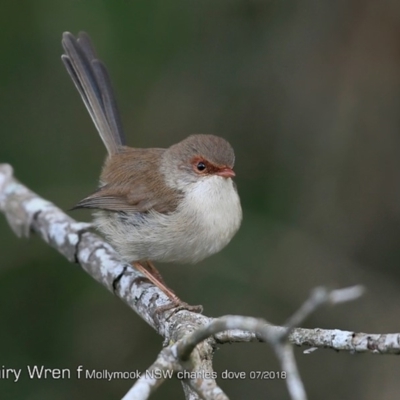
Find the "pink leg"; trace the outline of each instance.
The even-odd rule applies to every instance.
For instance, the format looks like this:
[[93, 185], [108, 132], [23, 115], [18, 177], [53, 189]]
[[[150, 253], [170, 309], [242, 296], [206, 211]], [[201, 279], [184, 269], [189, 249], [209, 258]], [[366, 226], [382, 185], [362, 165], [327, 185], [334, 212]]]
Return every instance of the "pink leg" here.
[[167, 309], [177, 308], [176, 312], [182, 309], [186, 309], [190, 311], [201, 313], [203, 308], [202, 305], [192, 306], [182, 301], [165, 283], [159, 272], [156, 268], [150, 261], [146, 261], [148, 268], [145, 268], [141, 263], [137, 262], [133, 262], [132, 265], [138, 270], [152, 283], [156, 286], [164, 293], [165, 293], [172, 302], [172, 304], [167, 306], [159, 307], [164, 311], [169, 310]]

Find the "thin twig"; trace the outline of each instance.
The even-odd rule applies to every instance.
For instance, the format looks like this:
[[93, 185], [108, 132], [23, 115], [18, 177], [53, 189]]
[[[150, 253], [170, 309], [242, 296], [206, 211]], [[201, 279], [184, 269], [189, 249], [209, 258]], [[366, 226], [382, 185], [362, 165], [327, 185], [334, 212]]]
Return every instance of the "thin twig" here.
[[171, 379], [172, 378], [177, 367], [176, 357], [174, 357], [170, 348], [163, 349], [158, 356], [156, 361], [145, 371], [121, 400], [145, 400], [149, 398], [150, 394], [154, 392], [167, 378]]
[[278, 343], [274, 348], [276, 354], [280, 362], [282, 371], [286, 374], [286, 384], [290, 395], [292, 400], [306, 400], [307, 398], [306, 392], [298, 370], [293, 350], [293, 346], [287, 342], [285, 343]]
[[296, 312], [288, 319], [284, 325], [287, 329], [287, 336], [291, 330], [299, 325], [321, 306], [328, 303], [335, 304], [354, 300], [360, 297], [364, 293], [364, 289], [361, 285], [357, 285], [348, 288], [332, 290], [330, 292], [327, 288], [321, 287], [314, 288], [310, 296]]

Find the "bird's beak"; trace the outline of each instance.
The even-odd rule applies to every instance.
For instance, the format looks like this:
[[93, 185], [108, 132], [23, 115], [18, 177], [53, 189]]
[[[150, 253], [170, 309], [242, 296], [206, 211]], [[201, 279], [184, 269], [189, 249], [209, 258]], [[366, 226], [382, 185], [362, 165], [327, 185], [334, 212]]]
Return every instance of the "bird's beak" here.
[[235, 177], [236, 174], [235, 173], [232, 169], [228, 167], [224, 167], [224, 168], [219, 169], [215, 174], [219, 176], [221, 176], [225, 178], [231, 178]]

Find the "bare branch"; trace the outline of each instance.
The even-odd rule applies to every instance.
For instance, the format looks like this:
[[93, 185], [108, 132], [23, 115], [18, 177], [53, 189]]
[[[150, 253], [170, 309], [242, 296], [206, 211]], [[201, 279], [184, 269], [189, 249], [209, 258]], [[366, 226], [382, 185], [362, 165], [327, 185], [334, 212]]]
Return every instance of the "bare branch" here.
[[310, 296], [296, 312], [293, 316], [288, 319], [284, 325], [287, 329], [287, 335], [294, 328], [298, 326], [307, 318], [321, 306], [328, 303], [335, 304], [354, 300], [360, 297], [364, 293], [364, 289], [360, 284], [352, 287], [341, 289], [328, 291], [326, 288], [322, 287], [315, 288], [312, 292]]
[[154, 392], [167, 378], [171, 378], [178, 367], [175, 357], [171, 348], [166, 348], [161, 351], [155, 362], [144, 372], [127, 393], [122, 400], [145, 400], [149, 398], [150, 394]]
[[357, 299], [363, 295], [365, 291], [365, 288], [361, 285], [357, 285], [350, 287], [341, 289], [337, 289], [333, 290], [329, 293], [329, 300], [331, 304], [338, 304], [344, 302], [352, 301]]
[[275, 326], [262, 319], [240, 316], [227, 316], [215, 319], [184, 310], [169, 308], [170, 301], [166, 295], [148, 281], [131, 265], [123, 262], [111, 246], [89, 230], [91, 225], [75, 221], [54, 205], [38, 196], [16, 180], [9, 165], [0, 164], [0, 211], [4, 212], [11, 227], [18, 236], [29, 235], [30, 231], [34, 231], [69, 260], [80, 264], [86, 272], [125, 302], [164, 338], [164, 344], [174, 343], [161, 351], [156, 361], [137, 381], [123, 399], [145, 399], [172, 374], [182, 381], [186, 398], [193, 400], [201, 399], [224, 400], [228, 399], [225, 393], [218, 387], [212, 365], [212, 357], [216, 343], [261, 341], [270, 342], [287, 375], [286, 381], [291, 398], [295, 400], [304, 400], [306, 396], [296, 365], [291, 344], [309, 346], [313, 349], [323, 347], [354, 352], [370, 352], [378, 354], [400, 354], [400, 334], [370, 334], [333, 330], [295, 328], [322, 304], [335, 304], [350, 301], [359, 297], [364, 289], [360, 286], [330, 291], [318, 287], [283, 327]]
[[201, 399], [210, 400], [230, 400], [227, 396], [222, 390], [216, 383], [215, 379], [211, 379], [203, 378], [199, 377], [185, 381], [192, 391], [193, 391], [189, 397], [186, 397], [194, 399], [197, 397], [193, 397], [193, 392]]
[[[69, 261], [78, 262], [85, 271], [126, 303], [160, 334], [167, 340], [171, 340], [169, 327], [173, 324], [186, 321], [188, 319], [192, 322], [197, 321], [194, 325], [208, 323], [208, 318], [183, 310], [179, 312], [178, 322], [176, 322], [177, 315], [173, 308], [167, 308], [170, 304], [169, 298], [128, 263], [122, 261], [114, 249], [99, 236], [89, 231], [90, 225], [85, 223], [78, 223], [53, 204], [43, 199], [16, 180], [12, 174], [12, 168], [6, 164], [0, 164], [0, 210], [4, 212], [11, 227], [18, 236], [28, 235], [30, 231], [34, 231], [44, 240], [66, 257]], [[158, 309], [167, 311], [154, 312]]]
[[368, 352], [374, 354], [391, 354], [396, 355], [400, 354], [400, 333], [386, 334], [377, 334], [357, 333], [348, 331], [344, 331], [336, 329], [332, 330], [322, 329], [317, 328], [313, 329], [298, 328], [293, 330], [289, 337], [290, 342], [296, 345], [304, 346], [304, 345], [321, 348], [329, 348], [337, 351], [341, 350], [356, 353]]
[[215, 382], [216, 374], [213, 370], [207, 371], [201, 367], [201, 359], [196, 361], [196, 357], [183, 363], [180, 363], [177, 356], [179, 342], [162, 350], [158, 356], [156, 361], [142, 374], [122, 400], [145, 400], [167, 379], [171, 379], [173, 376], [182, 381], [187, 399], [197, 400], [199, 399], [216, 400], [228, 400], [228, 398], [222, 390]]
[[228, 344], [237, 343], [260, 342], [264, 341], [260, 338], [253, 332], [244, 331], [239, 329], [234, 329], [220, 332], [214, 334], [214, 338], [218, 344], [223, 344], [230, 343]]
[[[389, 354], [396, 355], [400, 354], [400, 333], [384, 334], [380, 334], [358, 333], [336, 329], [332, 330], [316, 328], [312, 329], [300, 328], [294, 328], [291, 332], [288, 337], [289, 342], [297, 346], [312, 346], [304, 351], [305, 354], [310, 354], [318, 348], [329, 348], [336, 351], [348, 351], [352, 353], [357, 353], [368, 352], [374, 354]], [[260, 342], [264, 341], [255, 334], [257, 333], [239, 330], [225, 331], [215, 334], [215, 338], [218, 344], [233, 343]], [[284, 331], [286, 328], [279, 328]]]
[[226, 316], [213, 321], [206, 327], [200, 329], [181, 341], [181, 346], [178, 351], [180, 357], [183, 361], [188, 357], [195, 346], [210, 335], [214, 335], [225, 330], [240, 329], [254, 332], [256, 337], [260, 338], [264, 341], [268, 341], [272, 346], [281, 364], [282, 369], [287, 375], [286, 383], [292, 400], [306, 400], [307, 396], [300, 376], [294, 356], [292, 346], [286, 340], [294, 326], [301, 323], [313, 312], [319, 307], [329, 302], [333, 304], [353, 300], [359, 297], [363, 292], [362, 286], [355, 286], [350, 288], [329, 291], [324, 288], [318, 288], [312, 291], [310, 296], [293, 316], [288, 321], [284, 328], [277, 329], [264, 321], [264, 320], [246, 317], [234, 316]]
[[265, 320], [249, 317], [229, 315], [213, 320], [210, 324], [199, 329], [182, 339], [178, 348], [178, 356], [182, 361], [186, 361], [196, 346], [209, 337], [223, 331], [239, 329], [254, 332], [260, 332], [267, 323]]
[[293, 400], [306, 400], [307, 398], [305, 390], [298, 370], [293, 351], [293, 346], [286, 342], [287, 343], [278, 343], [274, 348], [276, 354], [281, 364], [282, 371], [286, 372], [286, 384], [290, 395]]
[[265, 320], [248, 317], [238, 316], [225, 316], [218, 319], [213, 320], [209, 325], [201, 328], [184, 338], [178, 344], [178, 356], [184, 362], [189, 359], [190, 355], [197, 345], [209, 337], [223, 331], [240, 329], [253, 332], [264, 341], [268, 341], [272, 345], [277, 356], [281, 363], [282, 370], [287, 374], [286, 382], [290, 395], [293, 400], [306, 400], [306, 394], [295, 361], [292, 347], [288, 343], [284, 343], [287, 329], [278, 327], [268, 324]]

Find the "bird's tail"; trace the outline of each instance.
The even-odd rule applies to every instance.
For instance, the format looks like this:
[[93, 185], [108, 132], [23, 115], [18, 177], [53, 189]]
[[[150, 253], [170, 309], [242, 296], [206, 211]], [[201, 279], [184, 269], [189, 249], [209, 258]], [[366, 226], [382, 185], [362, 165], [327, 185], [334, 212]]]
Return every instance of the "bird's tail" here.
[[62, 56], [62, 60], [77, 89], [78, 90], [108, 152], [111, 155], [117, 153], [126, 142], [113, 90], [108, 72], [102, 61], [98, 60], [89, 36], [84, 32], [80, 32], [77, 39], [70, 32], [64, 32], [62, 40], [62, 44], [65, 52]]

